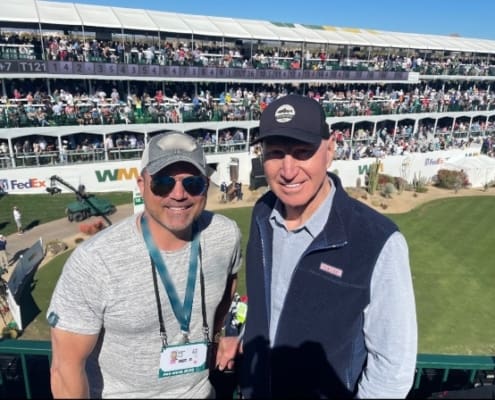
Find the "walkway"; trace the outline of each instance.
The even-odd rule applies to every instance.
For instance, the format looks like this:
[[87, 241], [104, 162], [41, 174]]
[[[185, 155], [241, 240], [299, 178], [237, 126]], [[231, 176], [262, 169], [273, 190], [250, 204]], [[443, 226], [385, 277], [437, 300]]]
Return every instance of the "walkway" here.
[[[8, 272], [1, 276], [6, 281], [8, 281], [16, 263], [20, 255], [28, 249], [37, 241], [41, 238], [45, 249], [48, 242], [55, 240], [64, 240], [80, 233], [79, 228], [79, 223], [75, 222], [69, 222], [67, 218], [63, 218], [33, 227], [20, 236], [16, 233], [7, 236], [7, 250], [11, 265], [8, 269]], [[125, 205], [117, 206], [117, 211], [108, 217], [114, 223], [132, 214], [133, 212], [133, 204], [127, 204]]]

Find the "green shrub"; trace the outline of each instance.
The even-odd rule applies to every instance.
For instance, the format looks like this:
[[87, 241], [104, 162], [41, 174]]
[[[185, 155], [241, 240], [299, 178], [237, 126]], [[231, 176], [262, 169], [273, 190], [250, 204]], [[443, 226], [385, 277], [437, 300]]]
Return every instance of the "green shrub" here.
[[436, 186], [442, 188], [451, 189], [455, 189], [464, 188], [470, 185], [470, 183], [466, 174], [463, 170], [459, 171], [443, 169], [441, 169], [437, 172], [436, 179]]
[[387, 198], [391, 198], [392, 197], [391, 195], [396, 192], [396, 188], [392, 182], [388, 182], [383, 186], [382, 195]]
[[420, 193], [426, 193], [428, 190], [427, 186], [418, 186], [415, 188], [415, 192]]
[[417, 177], [415, 173], [412, 185], [413, 190], [418, 193], [424, 193], [428, 191], [427, 185], [428, 181], [426, 177], [422, 177], [420, 173]]

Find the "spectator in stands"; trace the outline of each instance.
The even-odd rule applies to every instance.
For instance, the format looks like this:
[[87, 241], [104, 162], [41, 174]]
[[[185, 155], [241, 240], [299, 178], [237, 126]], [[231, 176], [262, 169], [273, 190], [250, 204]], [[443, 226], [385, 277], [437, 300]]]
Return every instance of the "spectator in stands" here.
[[35, 116], [38, 124], [42, 127], [48, 126], [49, 124], [46, 118], [46, 113], [40, 108], [38, 108], [35, 113]]
[[155, 100], [158, 104], [159, 105], [164, 102], [164, 98], [163, 91], [161, 90], [156, 90], [154, 98]]
[[119, 93], [116, 88], [112, 88], [111, 97], [111, 103], [114, 104], [119, 104], [120, 100], [120, 96]]
[[143, 53], [146, 64], [151, 65], [153, 62], [154, 56], [154, 49], [152, 46], [148, 47], [146, 46], [143, 51]]
[[244, 140], [244, 133], [241, 129], [237, 129], [234, 134], [233, 138], [234, 143], [242, 143]]
[[335, 150], [335, 138], [330, 135], [324, 112], [319, 103], [307, 97], [288, 95], [272, 102], [262, 114], [258, 141], [262, 141], [264, 173], [271, 190], [258, 200], [253, 210], [246, 262], [246, 277], [249, 308], [243, 342], [241, 388], [246, 398], [308, 398], [313, 397], [352, 398], [404, 398], [411, 388], [415, 372], [417, 348], [417, 328], [414, 295], [406, 240], [392, 221], [346, 194], [337, 175], [327, 172], [331, 165]]
[[23, 142], [22, 151], [25, 155], [31, 153], [32, 151], [32, 147], [31, 142], [27, 139]]

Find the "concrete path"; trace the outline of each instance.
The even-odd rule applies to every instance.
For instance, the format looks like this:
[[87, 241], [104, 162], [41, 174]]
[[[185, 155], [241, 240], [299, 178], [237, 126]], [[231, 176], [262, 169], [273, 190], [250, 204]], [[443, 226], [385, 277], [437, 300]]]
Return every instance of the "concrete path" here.
[[[20, 236], [16, 233], [7, 236], [7, 251], [10, 262], [10, 266], [7, 273], [3, 273], [2, 278], [7, 282], [16, 263], [22, 253], [31, 247], [37, 241], [42, 238], [44, 248], [49, 241], [58, 240], [63, 241], [64, 239], [72, 237], [80, 233], [79, 228], [79, 222], [69, 222], [67, 218], [63, 218], [44, 224], [33, 227]], [[133, 212], [133, 204], [117, 206], [117, 211], [108, 217], [114, 223], [132, 214]], [[90, 222], [93, 217], [83, 222]]]

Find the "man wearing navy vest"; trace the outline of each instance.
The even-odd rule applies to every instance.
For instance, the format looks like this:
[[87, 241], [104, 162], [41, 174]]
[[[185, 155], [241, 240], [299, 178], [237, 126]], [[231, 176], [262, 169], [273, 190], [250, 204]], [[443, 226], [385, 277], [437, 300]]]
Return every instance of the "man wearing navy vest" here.
[[262, 144], [265, 176], [271, 190], [258, 200], [253, 211], [246, 257], [247, 292], [249, 305], [243, 342], [241, 370], [241, 389], [245, 398], [405, 398], [411, 388], [415, 371], [417, 348], [417, 328], [415, 304], [407, 243], [395, 224], [384, 216], [346, 194], [338, 177], [328, 172], [334, 156], [335, 138], [330, 134], [323, 109], [316, 100], [298, 95], [287, 95], [271, 103], [261, 115], [259, 136], [256, 141]]

